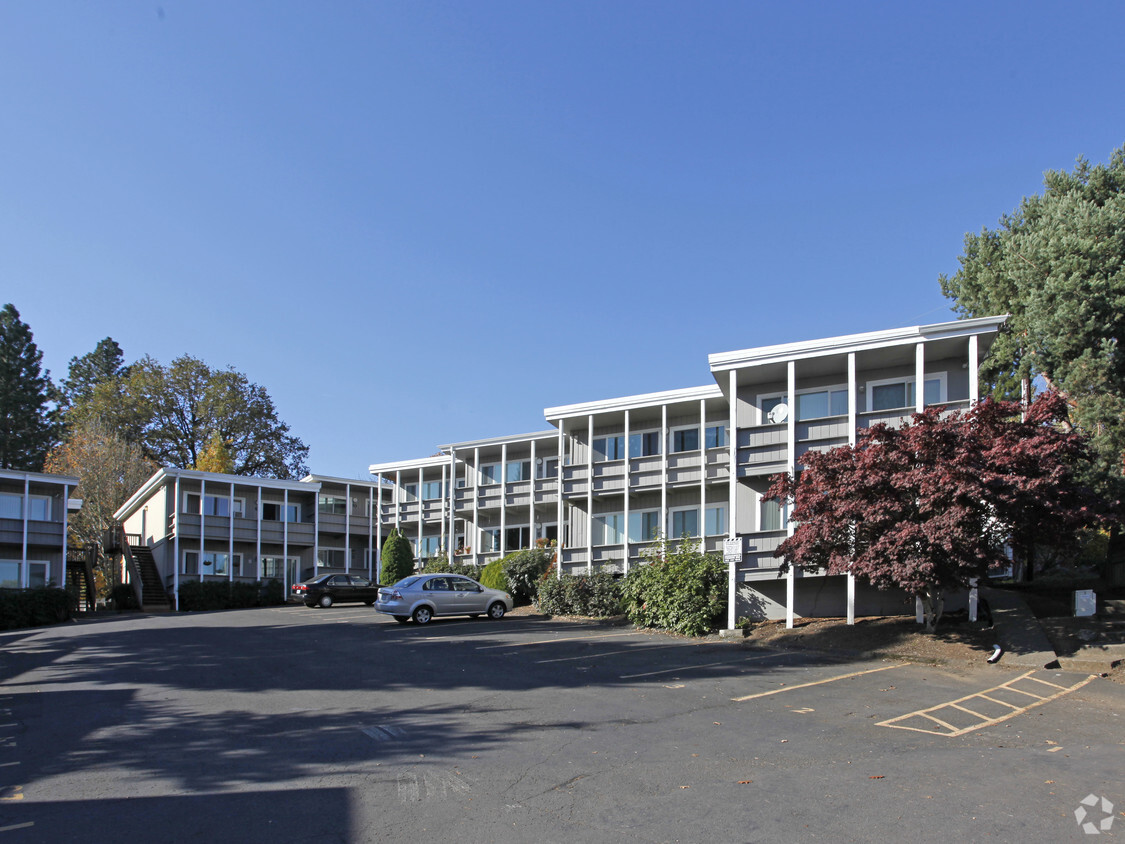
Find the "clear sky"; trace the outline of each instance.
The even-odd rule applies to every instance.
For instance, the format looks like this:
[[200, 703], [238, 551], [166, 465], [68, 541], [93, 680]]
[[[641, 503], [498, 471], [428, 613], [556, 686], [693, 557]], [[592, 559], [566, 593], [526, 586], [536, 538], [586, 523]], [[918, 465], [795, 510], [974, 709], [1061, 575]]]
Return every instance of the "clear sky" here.
[[0, 302], [13, 302], [31, 328], [55, 379], [107, 334], [119, 342], [129, 361], [148, 354], [166, 364], [184, 352], [241, 371], [268, 390], [294, 433], [311, 446], [310, 467], [318, 473], [360, 478], [370, 463], [427, 456], [445, 443], [546, 429], [543, 407], [711, 383], [707, 353], [953, 319], [937, 275], [955, 272], [964, 234], [994, 224], [1026, 194], [1039, 192], [1046, 169], [1069, 169], [1079, 155], [1100, 163], [1125, 141], [1125, 2], [1082, 2], [510, 2], [304, 2], [220, 0], [0, 0]]

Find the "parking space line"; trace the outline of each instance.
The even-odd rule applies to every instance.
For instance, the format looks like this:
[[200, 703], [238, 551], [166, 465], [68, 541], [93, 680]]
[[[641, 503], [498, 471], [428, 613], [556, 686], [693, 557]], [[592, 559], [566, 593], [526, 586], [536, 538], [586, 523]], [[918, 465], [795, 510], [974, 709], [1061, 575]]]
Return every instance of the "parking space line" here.
[[628, 633], [604, 634], [605, 635], [566, 637], [541, 640], [536, 640], [531, 642], [515, 643], [510, 643], [477, 647], [476, 650], [500, 648], [518, 647], [581, 640], [590, 640], [619, 637], [624, 636], [637, 636], [642, 634], [633, 631]]
[[[1096, 675], [1092, 675], [1068, 688], [1033, 677], [1034, 671], [1030, 671], [998, 686], [945, 703], [892, 718], [876, 725], [948, 737], [955, 737], [1004, 721], [1077, 690], [1092, 681]], [[980, 699], [1004, 706], [1012, 710], [999, 717], [987, 717], [960, 704], [974, 699]], [[944, 709], [960, 710], [980, 719], [980, 723], [958, 728], [933, 714]], [[1032, 681], [1052, 686], [1060, 691], [1045, 697], [1017, 688], [1015, 684], [1026, 681]], [[1001, 690], [1012, 692], [1034, 698], [1035, 702], [1020, 707], [989, 695]], [[938, 724], [944, 732], [921, 726], [909, 726], [906, 722], [919, 718]]]
[[739, 663], [759, 660], [780, 655], [773, 653], [758, 656], [741, 658], [733, 660], [725, 660], [706, 664], [686, 665], [662, 670], [628, 675], [620, 675], [619, 679], [632, 679], [642, 677], [652, 676], [676, 672], [684, 672], [694, 669], [724, 665], [741, 664]]
[[[614, 655], [641, 653], [639, 649], [633, 648], [615, 651], [605, 652], [599, 652], [595, 654], [586, 654], [568, 657], [548, 659], [535, 661], [535, 664], [544, 664], [568, 661], [585, 660], [595, 657], [599, 658]], [[664, 645], [645, 646], [642, 652], [647, 653], [654, 650], [680, 647], [684, 647], [679, 644], [668, 644]]]
[[795, 690], [829, 683], [850, 678], [897, 668], [905, 667], [908, 663], [898, 663], [892, 665], [840, 675], [824, 679], [753, 694], [734, 698], [733, 702], [740, 702], [773, 695]]

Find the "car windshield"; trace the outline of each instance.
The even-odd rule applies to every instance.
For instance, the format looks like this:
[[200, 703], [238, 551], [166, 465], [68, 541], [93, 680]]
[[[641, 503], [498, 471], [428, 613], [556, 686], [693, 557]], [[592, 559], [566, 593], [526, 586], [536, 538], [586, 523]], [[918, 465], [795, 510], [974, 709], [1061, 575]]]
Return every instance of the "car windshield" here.
[[395, 587], [408, 587], [420, 579], [420, 576], [410, 576], [403, 579], [394, 584]]

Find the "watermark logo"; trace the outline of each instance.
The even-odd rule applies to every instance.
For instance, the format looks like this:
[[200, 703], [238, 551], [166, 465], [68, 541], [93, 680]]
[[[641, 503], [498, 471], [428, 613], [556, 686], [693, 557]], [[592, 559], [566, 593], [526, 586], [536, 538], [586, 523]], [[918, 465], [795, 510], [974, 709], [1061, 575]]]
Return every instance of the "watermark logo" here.
[[1074, 812], [1077, 823], [1087, 835], [1096, 835], [1110, 831], [1114, 820], [1114, 805], [1106, 798], [1092, 793], [1080, 801], [1080, 805]]

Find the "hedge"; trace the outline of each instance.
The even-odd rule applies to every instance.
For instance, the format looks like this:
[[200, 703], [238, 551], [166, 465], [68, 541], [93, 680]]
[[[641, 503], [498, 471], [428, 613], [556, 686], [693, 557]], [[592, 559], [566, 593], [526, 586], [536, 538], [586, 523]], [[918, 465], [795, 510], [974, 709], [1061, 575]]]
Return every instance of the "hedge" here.
[[284, 588], [279, 581], [273, 579], [268, 582], [222, 581], [185, 581], [179, 585], [179, 610], [184, 611], [203, 611], [244, 608], [285, 604]]
[[70, 618], [70, 598], [65, 589], [54, 587], [40, 587], [27, 590], [0, 588], [0, 629], [8, 630], [60, 623]]
[[540, 581], [536, 603], [539, 611], [553, 615], [574, 615], [594, 617], [606, 617], [619, 614], [622, 610], [622, 581], [609, 572], [601, 572], [590, 575], [563, 575], [559, 578], [547, 577]]

